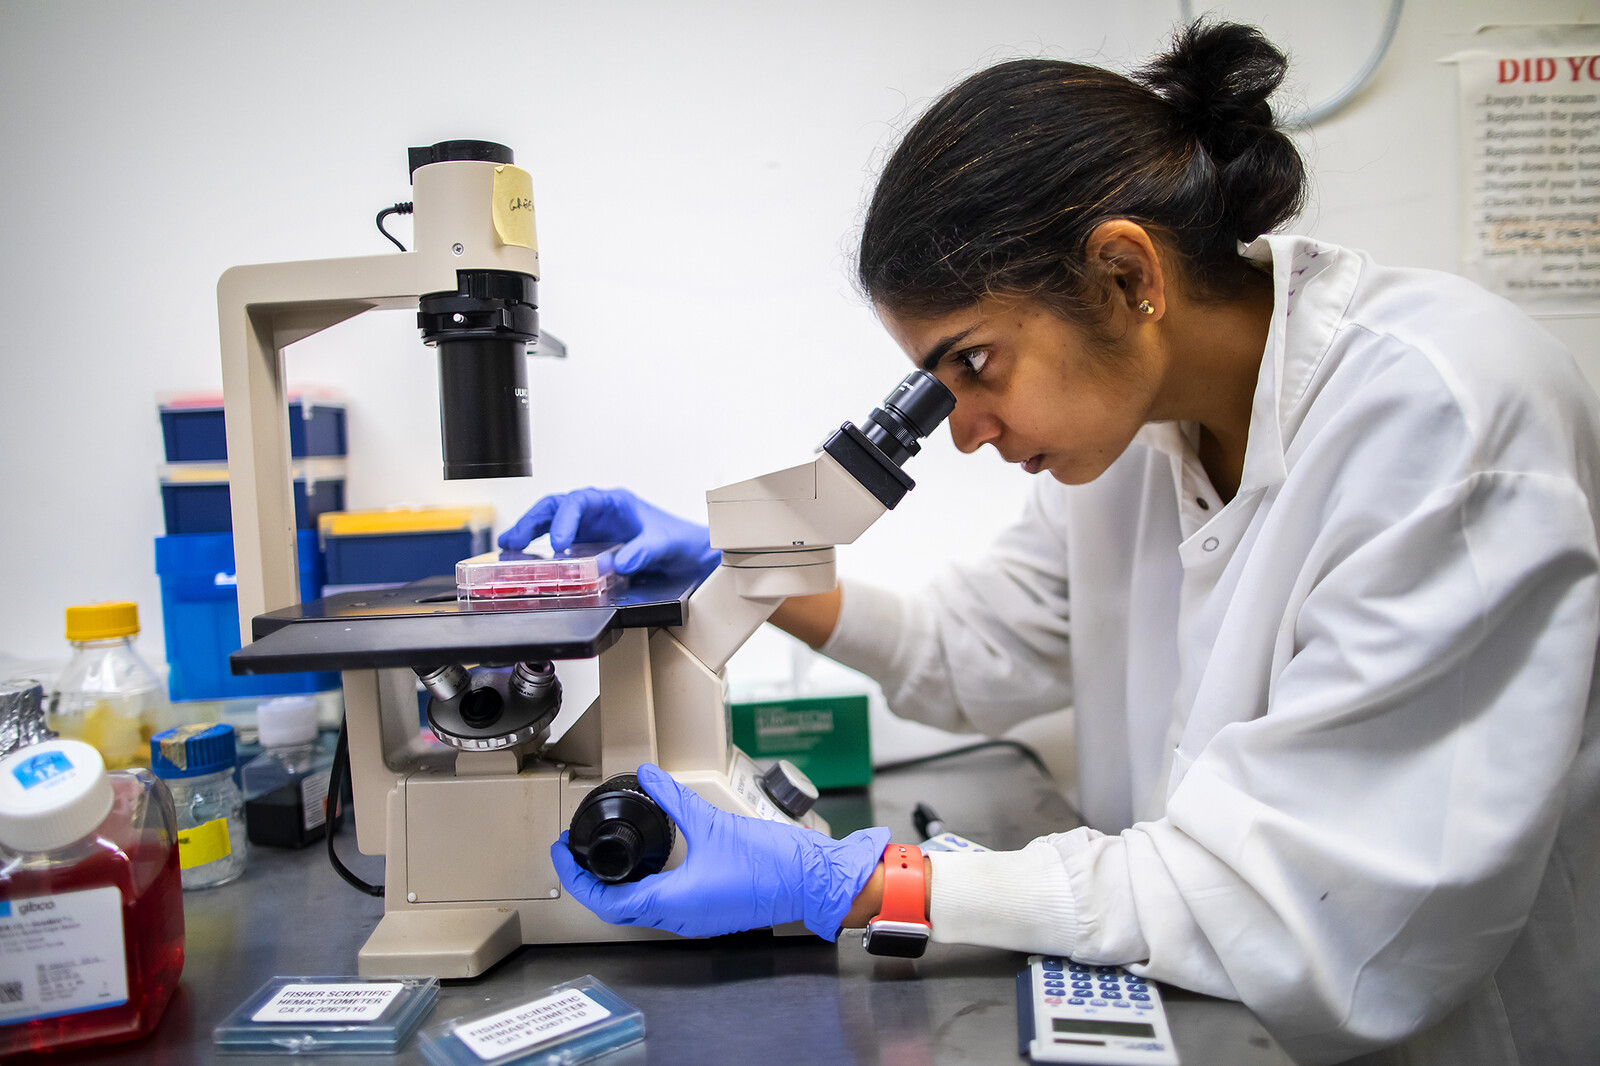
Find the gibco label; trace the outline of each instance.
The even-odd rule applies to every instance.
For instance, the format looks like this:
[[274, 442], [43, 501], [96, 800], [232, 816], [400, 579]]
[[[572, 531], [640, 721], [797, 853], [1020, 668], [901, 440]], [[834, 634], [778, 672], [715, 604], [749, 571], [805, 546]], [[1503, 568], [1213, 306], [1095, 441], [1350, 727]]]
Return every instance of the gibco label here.
[[355, 1021], [371, 1021], [380, 1017], [403, 988], [401, 982], [349, 982], [345, 983], [306, 983], [286, 985], [253, 1014], [251, 1020], [255, 1022]]
[[118, 1006], [128, 1002], [127, 965], [123, 937], [121, 893], [112, 886], [81, 891], [0, 901], [0, 1025]]
[[611, 1012], [580, 989], [572, 989], [522, 1005], [456, 1029], [455, 1036], [481, 1059], [488, 1060], [544, 1043], [610, 1016]]

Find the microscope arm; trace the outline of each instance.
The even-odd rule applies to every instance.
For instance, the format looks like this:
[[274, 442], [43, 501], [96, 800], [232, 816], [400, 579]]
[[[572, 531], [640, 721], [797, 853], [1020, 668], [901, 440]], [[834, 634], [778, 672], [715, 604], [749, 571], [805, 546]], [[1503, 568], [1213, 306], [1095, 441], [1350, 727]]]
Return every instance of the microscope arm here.
[[723, 563], [693, 593], [686, 606], [686, 622], [671, 631], [678, 641], [712, 672], [717, 672], [788, 596], [826, 592], [836, 586], [834, 545], [852, 542], [888, 509], [832, 456], [824, 452], [815, 461], [716, 489], [707, 494], [712, 546], [723, 550]]

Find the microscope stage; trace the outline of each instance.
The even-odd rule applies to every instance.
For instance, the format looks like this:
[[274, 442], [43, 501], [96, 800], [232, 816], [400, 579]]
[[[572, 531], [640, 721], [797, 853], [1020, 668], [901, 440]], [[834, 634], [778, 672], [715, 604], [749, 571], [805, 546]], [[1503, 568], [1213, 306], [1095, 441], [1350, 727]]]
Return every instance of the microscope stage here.
[[661, 575], [634, 576], [626, 586], [595, 595], [497, 600], [458, 600], [454, 575], [428, 578], [397, 588], [344, 593], [257, 616], [252, 623], [254, 642], [229, 656], [235, 674], [415, 667], [467, 662], [492, 663], [593, 657], [616, 640], [621, 629], [681, 625], [688, 596], [701, 579], [697, 574]]

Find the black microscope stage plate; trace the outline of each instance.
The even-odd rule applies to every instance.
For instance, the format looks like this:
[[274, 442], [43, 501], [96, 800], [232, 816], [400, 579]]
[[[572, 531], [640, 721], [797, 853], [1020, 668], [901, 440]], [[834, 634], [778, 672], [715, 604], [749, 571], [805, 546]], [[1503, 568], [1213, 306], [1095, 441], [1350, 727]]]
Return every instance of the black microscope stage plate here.
[[229, 656], [233, 674], [246, 674], [430, 666], [465, 663], [507, 663], [531, 659], [575, 659], [595, 656], [616, 640], [621, 629], [682, 625], [686, 600], [701, 578], [695, 574], [634, 576], [624, 587], [596, 596], [458, 601], [454, 576], [428, 578], [398, 588], [344, 593], [257, 616], [252, 622], [254, 642]]

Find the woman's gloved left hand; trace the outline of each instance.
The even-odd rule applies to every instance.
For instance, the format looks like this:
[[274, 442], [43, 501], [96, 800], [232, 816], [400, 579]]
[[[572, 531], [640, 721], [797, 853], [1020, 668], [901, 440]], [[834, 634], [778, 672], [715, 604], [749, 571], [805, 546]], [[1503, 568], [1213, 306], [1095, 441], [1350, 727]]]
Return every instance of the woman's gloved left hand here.
[[834, 941], [857, 896], [874, 871], [892, 834], [884, 827], [862, 830], [840, 840], [792, 824], [736, 815], [713, 807], [653, 764], [641, 764], [636, 775], [647, 794], [669, 815], [685, 838], [688, 854], [681, 865], [628, 884], [604, 884], [575, 863], [564, 831], [550, 851], [563, 888], [608, 923], [652, 927], [691, 937], [714, 936], [801, 920], [818, 936]]

